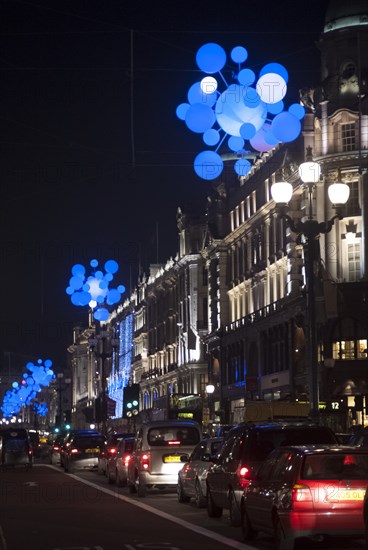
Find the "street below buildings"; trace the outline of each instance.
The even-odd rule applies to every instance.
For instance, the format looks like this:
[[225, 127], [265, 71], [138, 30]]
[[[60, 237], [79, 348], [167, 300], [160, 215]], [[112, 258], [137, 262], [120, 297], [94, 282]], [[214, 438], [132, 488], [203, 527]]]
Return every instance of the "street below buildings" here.
[[[0, 472], [0, 550], [117, 550], [164, 549], [173, 550], [206, 549], [217, 550], [225, 548], [273, 550], [275, 546], [271, 537], [259, 536], [254, 542], [245, 544], [242, 540], [240, 528], [230, 527], [227, 512], [219, 519], [208, 518], [206, 509], [197, 509], [194, 503], [179, 504], [175, 493], [166, 491], [151, 491], [144, 500], [129, 494], [128, 489], [109, 485], [105, 476], [100, 476], [94, 471], [88, 471], [74, 475], [65, 474], [61, 467], [44, 464], [35, 464], [31, 470], [16, 468]], [[299, 549], [351, 550], [364, 549], [364, 541], [335, 540], [321, 542], [299, 541]]]

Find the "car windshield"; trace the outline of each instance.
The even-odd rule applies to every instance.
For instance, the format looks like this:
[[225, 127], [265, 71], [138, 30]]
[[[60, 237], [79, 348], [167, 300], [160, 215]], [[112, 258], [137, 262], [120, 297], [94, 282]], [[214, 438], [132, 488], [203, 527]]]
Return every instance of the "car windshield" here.
[[170, 446], [174, 444], [179, 445], [196, 445], [200, 439], [199, 431], [195, 427], [179, 426], [164, 426], [159, 428], [153, 428], [148, 431], [148, 443], [152, 446]]
[[353, 479], [368, 480], [368, 453], [362, 454], [352, 453], [348, 453], [329, 454], [323, 453], [305, 456], [301, 474], [301, 479], [306, 480], [314, 480]]
[[86, 436], [82, 437], [79, 437], [75, 438], [73, 442], [73, 446], [76, 447], [85, 449], [88, 448], [101, 447], [104, 445], [105, 439], [101, 436], [102, 437], [96, 436]]

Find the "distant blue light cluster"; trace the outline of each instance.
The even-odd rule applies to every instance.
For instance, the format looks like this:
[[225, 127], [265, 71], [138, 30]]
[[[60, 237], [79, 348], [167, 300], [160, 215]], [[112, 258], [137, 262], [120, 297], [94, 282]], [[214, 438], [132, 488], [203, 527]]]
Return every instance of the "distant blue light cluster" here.
[[121, 300], [121, 296], [125, 291], [125, 287], [121, 284], [115, 289], [109, 289], [109, 284], [113, 279], [113, 275], [118, 271], [119, 267], [117, 262], [113, 260], [109, 260], [104, 264], [105, 274], [98, 267], [98, 261], [94, 259], [89, 262], [93, 272], [87, 276], [85, 267], [80, 264], [75, 264], [72, 269], [72, 276], [69, 281], [69, 285], [65, 291], [71, 298], [71, 302], [77, 306], [85, 306], [89, 305], [94, 311], [94, 318], [99, 321], [106, 321], [109, 317], [109, 312], [105, 305], [113, 305], [117, 303]]
[[[42, 387], [47, 387], [55, 376], [53, 370], [51, 369], [52, 361], [48, 359], [43, 363], [42, 359], [39, 359], [36, 365], [31, 362], [27, 363], [26, 367], [31, 374], [27, 373], [23, 373], [23, 378], [20, 384], [15, 380], [12, 384], [12, 390], [7, 390], [4, 396], [2, 405], [0, 408], [2, 411], [5, 418], [14, 416], [19, 413], [22, 407], [29, 405], [36, 398], [38, 393], [42, 391]], [[44, 411], [44, 408], [39, 409]]]
[[44, 403], [35, 403], [34, 406], [34, 410], [38, 416], [46, 416], [48, 409], [47, 405], [44, 401]]
[[228, 136], [227, 144], [230, 150], [239, 155], [239, 159], [235, 162], [234, 169], [239, 176], [245, 176], [251, 170], [251, 163], [242, 156], [249, 152], [245, 150], [246, 142], [257, 152], [267, 152], [280, 142], [293, 142], [301, 133], [301, 121], [305, 114], [304, 108], [296, 103], [284, 110], [284, 98], [287, 92], [288, 72], [280, 63], [268, 63], [261, 70], [257, 79], [255, 74], [250, 68], [241, 68], [241, 64], [247, 60], [248, 52], [243, 46], [237, 46], [231, 50], [231, 60], [238, 65], [238, 72], [232, 72], [235, 82], [228, 84], [221, 72], [227, 61], [226, 51], [219, 45], [214, 43], [208, 43], [199, 48], [196, 55], [197, 67], [207, 75], [218, 74], [227, 87], [222, 93], [218, 91], [218, 80], [212, 76], [206, 76], [189, 88], [187, 95], [188, 102], [178, 105], [176, 112], [178, 118], [184, 121], [188, 128], [195, 133], [202, 134], [204, 143], [211, 147], [217, 146], [215, 150], [204, 150], [197, 155], [194, 161], [194, 170], [201, 179], [210, 180], [217, 178], [223, 170], [223, 161], [218, 150]]

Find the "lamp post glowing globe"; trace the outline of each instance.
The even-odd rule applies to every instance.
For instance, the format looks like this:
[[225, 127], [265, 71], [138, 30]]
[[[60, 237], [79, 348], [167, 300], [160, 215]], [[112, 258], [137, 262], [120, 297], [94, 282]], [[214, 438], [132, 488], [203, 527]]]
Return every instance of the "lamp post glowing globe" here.
[[105, 274], [101, 269], [98, 269], [99, 264], [97, 260], [93, 259], [90, 263], [93, 272], [87, 276], [84, 266], [80, 264], [75, 264], [72, 268], [72, 276], [69, 281], [69, 285], [65, 291], [70, 297], [73, 305], [80, 306], [88, 306], [94, 310], [93, 317], [99, 321], [106, 321], [109, 317], [109, 312], [105, 305], [111, 306], [117, 303], [121, 300], [121, 296], [125, 291], [124, 285], [120, 285], [116, 288], [109, 289], [109, 285], [119, 268], [118, 263], [114, 260], [108, 260], [104, 265]]
[[[235, 46], [230, 53], [231, 60], [238, 64], [238, 70], [232, 73], [233, 82], [228, 83], [221, 72], [227, 62], [226, 51], [217, 43], [209, 43], [200, 47], [196, 55], [197, 67], [206, 74], [200, 81], [192, 84], [187, 95], [189, 103], [181, 103], [176, 110], [176, 114], [192, 132], [203, 135], [203, 144], [216, 149], [202, 151], [195, 157], [194, 170], [199, 177], [206, 180], [216, 179], [221, 175], [223, 168], [222, 158], [218, 150], [223, 143], [227, 143], [231, 151], [235, 152], [239, 157], [234, 164], [234, 170], [240, 177], [251, 171], [244, 156], [249, 148], [257, 152], [269, 151], [282, 142], [290, 142], [296, 139], [301, 131], [301, 121], [305, 114], [304, 108], [295, 102], [285, 111], [285, 101], [289, 76], [285, 66], [274, 62], [268, 63], [261, 68], [258, 78], [253, 70], [241, 66], [248, 58], [248, 51], [243, 46]], [[225, 90], [219, 91], [219, 82], [225, 82]], [[224, 139], [229, 136], [243, 141]], [[214, 77], [217, 72], [221, 78]]]

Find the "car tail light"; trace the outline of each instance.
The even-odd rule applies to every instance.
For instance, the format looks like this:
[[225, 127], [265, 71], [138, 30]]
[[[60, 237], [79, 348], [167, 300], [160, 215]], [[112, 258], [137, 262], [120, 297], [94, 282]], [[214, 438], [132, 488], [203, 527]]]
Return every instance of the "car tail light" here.
[[59, 451], [61, 449], [57, 446], [53, 446], [53, 450], [55, 451]]
[[78, 449], [74, 448], [71, 449], [71, 454], [76, 454], [80, 451]]
[[178, 446], [180, 445], [180, 441], [178, 440], [170, 440], [172, 441], [168, 441], [168, 445], [170, 446], [173, 445]]
[[148, 470], [149, 468], [150, 457], [149, 453], [144, 453], [141, 458], [141, 466], [143, 470]]
[[302, 511], [313, 510], [313, 501], [312, 494], [310, 489], [307, 485], [299, 484], [295, 484], [292, 489], [291, 495], [292, 505], [293, 510]]
[[32, 455], [33, 453], [34, 452], [30, 449], [28, 452], [29, 455]]
[[110, 452], [108, 453], [112, 455], [116, 454], [117, 450], [117, 449], [113, 447], [111, 448], [110, 448], [108, 452]]
[[128, 466], [129, 462], [131, 459], [131, 454], [130, 456], [129, 454], [125, 456], [124, 459], [124, 465], [127, 466]]
[[239, 466], [238, 469], [237, 473], [239, 482], [242, 487], [246, 487], [249, 484], [250, 480], [250, 470], [245, 466]]

